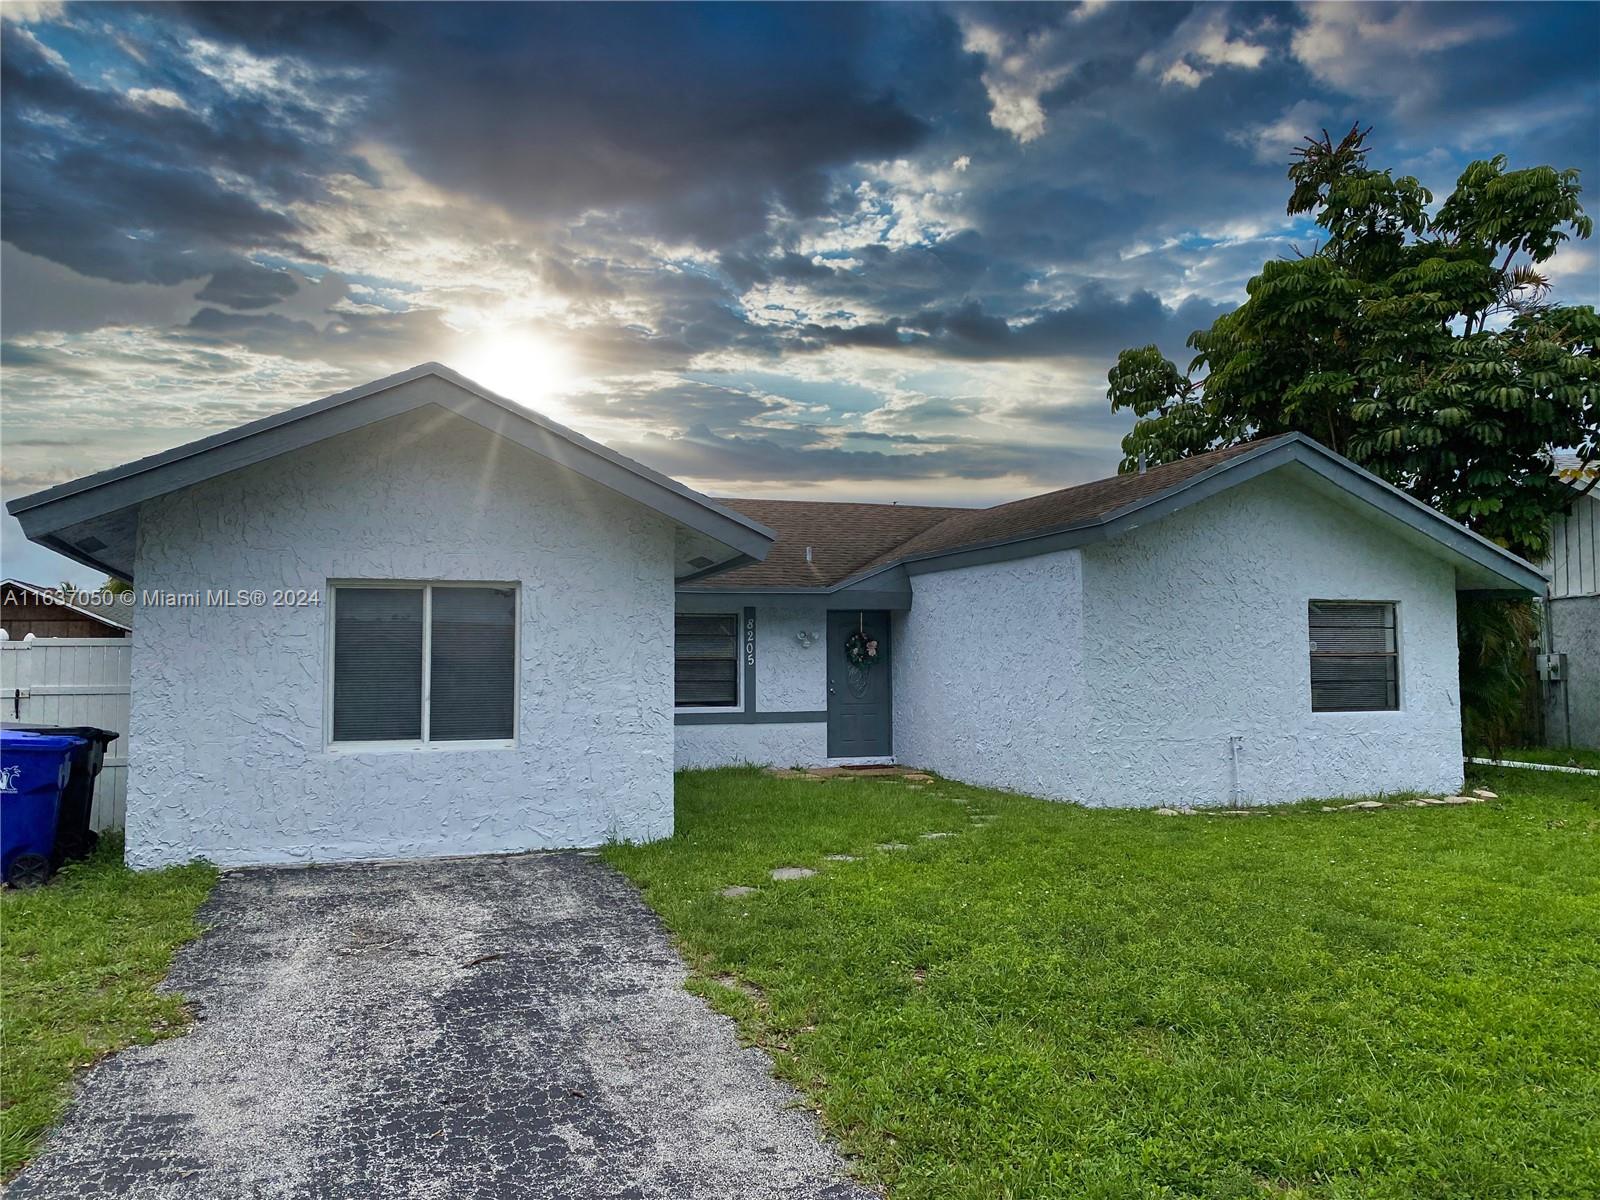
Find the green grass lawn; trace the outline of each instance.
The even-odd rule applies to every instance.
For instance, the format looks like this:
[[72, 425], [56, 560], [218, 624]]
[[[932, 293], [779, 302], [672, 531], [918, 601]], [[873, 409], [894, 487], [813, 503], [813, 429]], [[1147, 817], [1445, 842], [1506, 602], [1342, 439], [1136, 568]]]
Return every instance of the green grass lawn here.
[[201, 932], [194, 915], [217, 877], [214, 869], [201, 864], [137, 874], [121, 865], [121, 838], [104, 838], [93, 858], [69, 866], [45, 888], [0, 894], [0, 1015], [4, 1042], [0, 1060], [0, 1179], [22, 1167], [44, 1133], [59, 1119], [71, 1094], [73, 1072], [124, 1046], [179, 1033], [188, 1020], [180, 997], [154, 990], [166, 973], [175, 949]]
[[[892, 1197], [1169, 1197], [1486, 1198], [1600, 1196], [1600, 789], [1593, 778], [1510, 770], [1477, 772], [1470, 783], [1500, 793], [1486, 805], [1324, 813], [1304, 804], [1246, 818], [1081, 809], [937, 781], [919, 788], [897, 780], [781, 781], [747, 769], [680, 775], [674, 839], [606, 851], [662, 915], [699, 972], [694, 983], [814, 1101], [865, 1177], [888, 1183]], [[814, 867], [817, 877], [775, 884], [767, 873], [777, 866]], [[760, 889], [739, 900], [717, 895], [734, 883]]]
[[1498, 757], [1504, 760], [1513, 760], [1594, 769], [1600, 769], [1600, 750], [1573, 748], [1532, 747], [1528, 748], [1506, 748], [1497, 756], [1485, 751], [1478, 752], [1477, 757]]

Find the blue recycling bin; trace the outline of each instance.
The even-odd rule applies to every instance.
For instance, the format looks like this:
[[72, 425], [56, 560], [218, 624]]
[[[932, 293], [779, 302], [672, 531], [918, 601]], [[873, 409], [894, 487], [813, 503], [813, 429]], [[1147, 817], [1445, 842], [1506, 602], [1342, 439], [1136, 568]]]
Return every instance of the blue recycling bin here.
[[82, 750], [83, 739], [74, 736], [41, 734], [8, 730], [0, 731], [0, 875], [6, 883], [19, 888], [44, 884], [51, 875], [61, 797], [71, 773], [73, 756]]

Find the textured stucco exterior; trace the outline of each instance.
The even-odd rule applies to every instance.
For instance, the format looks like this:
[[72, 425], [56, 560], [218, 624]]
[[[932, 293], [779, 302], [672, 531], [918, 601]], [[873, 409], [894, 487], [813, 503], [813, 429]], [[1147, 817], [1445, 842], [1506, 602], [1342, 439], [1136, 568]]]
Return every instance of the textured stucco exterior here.
[[[757, 611], [757, 708], [764, 712], [818, 711], [826, 708], [826, 649], [823, 643], [826, 631], [826, 612], [821, 604], [804, 606], [758, 606]], [[811, 645], [803, 647], [796, 636], [801, 630], [816, 636]]]
[[[133, 637], [128, 858], [146, 867], [203, 855], [223, 865], [486, 853], [663, 837], [671, 833], [673, 526], [664, 518], [455, 416], [426, 408], [147, 502], [141, 512], [136, 575], [143, 592], [299, 588], [321, 591], [322, 605], [240, 608], [143, 606]], [[520, 590], [518, 739], [513, 749], [336, 750], [324, 740], [330, 580], [515, 581]]]
[[895, 746], [898, 759], [971, 783], [1060, 798], [1075, 796], [1079, 709], [1082, 701], [1082, 555], [1075, 549], [1006, 562], [913, 576], [913, 606], [895, 620]]
[[[1370, 519], [1276, 472], [1084, 552], [1085, 707], [1075, 799], [1091, 804], [1219, 803], [1229, 801], [1232, 784], [1229, 737], [1239, 736], [1239, 799], [1252, 802], [1459, 788], [1463, 779], [1453, 568]], [[1399, 711], [1355, 713], [1311, 711], [1308, 606], [1311, 598], [1396, 601], [1401, 692]]]
[[[826, 612], [821, 604], [756, 605], [756, 658], [754, 695], [745, 695], [750, 711], [769, 714], [822, 712], [826, 707]], [[826, 723], [816, 719], [808, 721], [677, 725], [675, 765], [680, 769], [750, 764], [792, 766], [817, 766], [827, 761]], [[803, 631], [816, 635], [811, 645], [803, 646], [796, 635]]]
[[1560, 682], [1543, 684], [1546, 700], [1545, 724], [1546, 740], [1550, 745], [1600, 749], [1600, 595], [1574, 596], [1552, 600], [1546, 607], [1550, 644], [1557, 652], [1566, 654], [1566, 679]]
[[[913, 576], [913, 607], [896, 622], [895, 735], [898, 758], [967, 781], [1095, 805], [1219, 804], [1235, 798], [1230, 738], [1239, 737], [1237, 799], [1248, 802], [1460, 787], [1462, 771], [1452, 568], [1371, 520], [1281, 475], [1268, 475], [1102, 544], [1027, 559]], [[1307, 603], [1312, 599], [1388, 600], [1398, 602], [1401, 708], [1393, 713], [1313, 713], [1310, 707]]]
[[752, 764], [766, 766], [817, 766], [827, 762], [826, 725], [822, 720], [798, 723], [751, 723], [679, 726], [676, 731], [676, 767], [688, 769]]

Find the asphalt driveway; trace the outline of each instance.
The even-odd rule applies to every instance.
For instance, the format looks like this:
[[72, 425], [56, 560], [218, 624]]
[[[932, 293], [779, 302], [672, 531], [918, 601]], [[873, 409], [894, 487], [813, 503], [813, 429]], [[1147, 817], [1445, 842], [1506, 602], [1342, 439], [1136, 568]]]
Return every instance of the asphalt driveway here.
[[795, 1197], [866, 1200], [793, 1092], [770, 1077], [764, 1054], [737, 1046], [732, 1025], [683, 989], [685, 969], [631, 885], [592, 856], [556, 854], [456, 861], [241, 872], [225, 876], [201, 915], [211, 931], [180, 953], [169, 982], [194, 1000], [201, 1019], [185, 1036], [118, 1054], [86, 1075], [64, 1125], [6, 1192], [12, 1200], [45, 1196], [558, 1198]]

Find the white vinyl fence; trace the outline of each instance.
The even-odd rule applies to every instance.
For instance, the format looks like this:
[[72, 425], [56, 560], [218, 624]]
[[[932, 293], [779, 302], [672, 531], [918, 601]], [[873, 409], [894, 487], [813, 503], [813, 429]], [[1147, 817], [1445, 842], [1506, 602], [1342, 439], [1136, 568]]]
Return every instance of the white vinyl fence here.
[[96, 830], [117, 829], [123, 826], [127, 784], [131, 641], [125, 638], [49, 639], [0, 642], [0, 718], [56, 725], [90, 725], [116, 731], [121, 737], [110, 745], [97, 783], [91, 821]]

